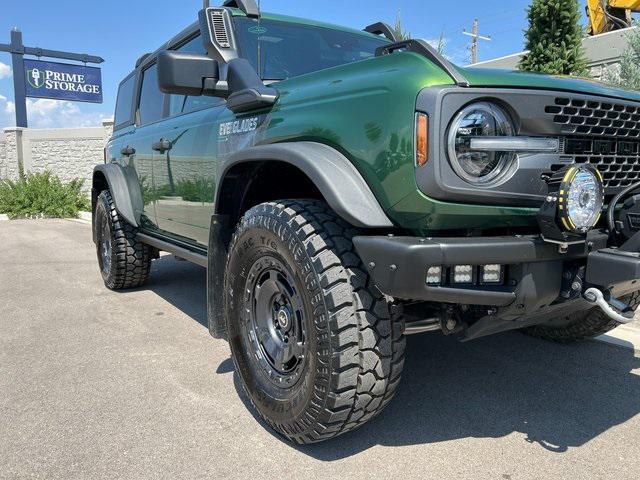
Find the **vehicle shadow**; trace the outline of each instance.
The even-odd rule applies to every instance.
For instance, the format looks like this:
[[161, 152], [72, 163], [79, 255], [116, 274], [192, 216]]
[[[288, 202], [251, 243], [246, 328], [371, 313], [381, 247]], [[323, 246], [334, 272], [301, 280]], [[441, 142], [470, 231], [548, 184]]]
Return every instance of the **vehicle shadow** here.
[[[630, 420], [640, 412], [640, 358], [632, 350], [593, 341], [567, 346], [559, 345], [528, 337], [517, 332], [498, 335], [466, 343], [438, 334], [426, 334], [408, 338], [406, 363], [402, 382], [395, 399], [380, 416], [361, 428], [331, 441], [315, 445], [294, 447], [310, 456], [328, 462], [351, 456], [377, 445], [398, 446], [432, 443], [465, 438], [500, 438], [519, 431], [525, 442], [537, 444], [552, 452], [560, 453], [585, 444], [611, 428]], [[153, 280], [147, 287], [202, 325], [206, 325], [205, 288], [205, 270], [199, 267], [164, 256], [154, 265]], [[234, 384], [247, 409], [268, 431], [273, 432], [253, 412], [237, 377], [234, 373]], [[228, 358], [217, 367], [217, 374], [229, 374], [234, 366]]]
[[[308, 446], [294, 446], [300, 452], [324, 461], [335, 461], [355, 455], [376, 445], [399, 446], [426, 444], [465, 438], [500, 438], [516, 432], [523, 434], [525, 443], [534, 443], [551, 452], [562, 453], [573, 447], [581, 446], [613, 427], [629, 420], [640, 413], [640, 376], [632, 371], [640, 368], [640, 358], [631, 350], [596, 342], [588, 342], [571, 346], [558, 345], [531, 338], [517, 332], [498, 335], [468, 343], [462, 343], [438, 334], [426, 334], [410, 338], [407, 347], [407, 359], [400, 388], [394, 400], [380, 416], [357, 430], [327, 442]], [[236, 375], [234, 375], [235, 387], [250, 412], [268, 430], [267, 426], [253, 412]]]
[[206, 269], [197, 265], [178, 259], [171, 255], [164, 255], [153, 261], [151, 273], [148, 282], [140, 289], [153, 292], [203, 326], [208, 328], [206, 305]]

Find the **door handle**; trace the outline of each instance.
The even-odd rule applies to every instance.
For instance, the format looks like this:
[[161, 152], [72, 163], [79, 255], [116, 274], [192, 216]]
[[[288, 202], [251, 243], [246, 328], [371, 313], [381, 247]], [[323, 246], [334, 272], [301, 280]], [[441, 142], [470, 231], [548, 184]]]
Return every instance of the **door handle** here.
[[130, 156], [134, 155], [136, 152], [135, 148], [134, 148], [130, 146], [127, 146], [121, 149], [121, 155], [129, 157]]
[[153, 143], [152, 148], [155, 151], [162, 153], [164, 153], [172, 148], [172, 142], [168, 140], [163, 138], [164, 139], [161, 139], [157, 142]]

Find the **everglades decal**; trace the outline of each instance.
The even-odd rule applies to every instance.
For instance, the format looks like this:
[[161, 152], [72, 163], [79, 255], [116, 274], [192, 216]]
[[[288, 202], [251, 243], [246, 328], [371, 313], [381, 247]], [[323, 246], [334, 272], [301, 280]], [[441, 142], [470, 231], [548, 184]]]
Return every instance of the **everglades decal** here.
[[218, 128], [218, 151], [220, 155], [229, 154], [254, 146], [256, 142], [263, 138], [268, 127], [270, 116], [265, 114], [239, 120], [221, 123]]
[[243, 134], [255, 131], [257, 129], [259, 117], [253, 117], [247, 119], [230, 122], [221, 123], [219, 129], [219, 137], [225, 137], [231, 135]]

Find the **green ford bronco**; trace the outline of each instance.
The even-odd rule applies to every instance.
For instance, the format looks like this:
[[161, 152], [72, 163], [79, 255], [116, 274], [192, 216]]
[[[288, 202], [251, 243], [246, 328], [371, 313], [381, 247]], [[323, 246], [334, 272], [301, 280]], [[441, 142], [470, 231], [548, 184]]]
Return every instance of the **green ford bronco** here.
[[227, 0], [221, 8], [204, 4], [197, 21], [151, 54], [144, 54], [118, 88], [114, 133], [106, 150], [105, 164], [96, 166], [93, 177], [93, 229], [99, 265], [106, 287], [116, 290], [140, 287], [147, 280], [152, 262], [162, 250], [207, 268], [207, 312], [211, 335], [228, 340], [237, 373], [255, 409], [269, 425], [295, 443], [319, 442], [349, 431], [372, 419], [390, 402], [399, 383], [403, 366], [406, 335], [437, 331], [465, 341], [507, 330], [518, 330], [542, 338], [566, 343], [599, 335], [631, 320], [640, 301], [640, 190], [640, 94], [613, 89], [594, 82], [514, 72], [454, 67], [423, 40], [398, 41], [389, 27], [379, 22], [362, 31], [261, 12], [254, 0]]

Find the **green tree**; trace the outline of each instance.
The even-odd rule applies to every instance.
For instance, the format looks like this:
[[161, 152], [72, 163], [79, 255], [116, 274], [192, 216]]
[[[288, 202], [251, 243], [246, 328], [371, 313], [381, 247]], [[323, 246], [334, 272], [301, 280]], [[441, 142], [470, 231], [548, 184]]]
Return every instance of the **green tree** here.
[[636, 24], [636, 28], [630, 31], [627, 35], [628, 44], [622, 56], [619, 67], [615, 68], [610, 68], [603, 72], [602, 80], [608, 83], [627, 89], [640, 90], [640, 28]]
[[579, 7], [577, 0], [534, 0], [527, 12], [530, 27], [525, 32], [527, 53], [523, 57], [519, 66], [521, 70], [551, 74], [582, 76], [587, 74], [587, 64], [582, 45], [583, 32]]

